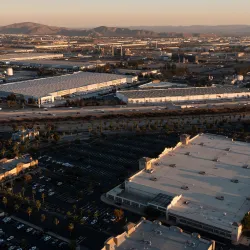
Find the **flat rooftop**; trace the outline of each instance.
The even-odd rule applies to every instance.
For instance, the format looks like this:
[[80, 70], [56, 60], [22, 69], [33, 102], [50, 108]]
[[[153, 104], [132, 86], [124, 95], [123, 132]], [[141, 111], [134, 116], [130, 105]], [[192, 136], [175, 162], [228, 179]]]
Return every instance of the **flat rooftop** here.
[[0, 61], [17, 60], [24, 60], [25, 58], [29, 59], [30, 58], [38, 58], [55, 57], [63, 57], [63, 54], [47, 53], [13, 53], [9, 54], [4, 54], [0, 55]]
[[117, 92], [127, 97], [132, 99], [149, 98], [159, 97], [176, 96], [189, 96], [200, 95], [219, 94], [217, 95], [228, 93], [236, 93], [249, 92], [250, 94], [250, 89], [246, 88], [223, 87], [222, 88], [212, 87], [211, 87], [203, 87], [199, 88], [184, 88], [164, 89], [139, 90], [121, 91]]
[[149, 82], [151, 83], [147, 83], [139, 86], [139, 88], [145, 89], [148, 88], [177, 88], [188, 87], [188, 85], [186, 84], [179, 83], [165, 82], [161, 82], [157, 83]]
[[73, 74], [46, 78], [24, 81], [4, 84], [0, 85], [0, 93], [2, 92], [20, 94], [26, 96], [38, 97], [36, 98], [47, 96], [51, 93], [59, 91], [71, 89], [78, 88], [94, 84], [102, 83], [126, 78], [126, 76], [122, 75], [100, 73], [78, 72]]
[[[149, 190], [155, 190], [156, 194], [161, 193], [171, 196], [183, 195], [182, 197], [169, 211], [189, 219], [197, 221], [227, 230], [229, 230], [234, 222], [240, 222], [244, 216], [250, 209], [250, 144], [231, 140], [226, 137], [208, 134], [202, 134], [193, 138], [188, 145], [179, 145], [172, 151], [160, 157], [153, 165], [154, 172], [149, 175], [145, 170], [131, 178], [131, 183], [145, 187]], [[217, 199], [218, 196], [223, 196], [224, 200]], [[156, 181], [149, 180], [155, 176]], [[175, 164], [174, 168], [171, 164]], [[237, 179], [237, 183], [233, 182]], [[185, 204], [187, 200], [189, 203]]]
[[[136, 230], [119, 246], [115, 248], [118, 250], [125, 249], [143, 249], [166, 250], [186, 250], [190, 249], [201, 250], [208, 250], [212, 243], [211, 241], [205, 240], [182, 232], [181, 229], [174, 227], [168, 227], [161, 225], [145, 220], [136, 226]], [[145, 242], [150, 240], [151, 246]]]
[[66, 67], [86, 67], [95, 66], [101, 64], [105, 64], [101, 62], [88, 62], [84, 61], [82, 62], [78, 60], [79, 61], [63, 60], [38, 60], [32, 59], [34, 60], [26, 60], [14, 61], [10, 61], [10, 64], [16, 65], [31, 66], [31, 67], [44, 66], [49, 68], [50, 67], [55, 67], [53, 68], [59, 67], [57, 68]]
[[0, 173], [5, 173], [3, 172], [9, 171], [16, 167], [18, 163], [28, 163], [32, 162], [33, 159], [32, 159], [30, 155], [25, 155], [23, 156], [18, 158], [8, 159], [6, 160], [8, 161], [3, 161], [1, 162], [0, 160]]

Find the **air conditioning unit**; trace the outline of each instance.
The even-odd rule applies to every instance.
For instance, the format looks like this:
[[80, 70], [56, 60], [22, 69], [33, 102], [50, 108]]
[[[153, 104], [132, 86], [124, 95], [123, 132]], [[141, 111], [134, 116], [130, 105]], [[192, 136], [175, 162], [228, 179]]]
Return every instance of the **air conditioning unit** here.
[[220, 200], [224, 200], [224, 196], [216, 196], [216, 199]]
[[189, 190], [189, 187], [187, 186], [182, 186], [181, 189], [185, 190]]

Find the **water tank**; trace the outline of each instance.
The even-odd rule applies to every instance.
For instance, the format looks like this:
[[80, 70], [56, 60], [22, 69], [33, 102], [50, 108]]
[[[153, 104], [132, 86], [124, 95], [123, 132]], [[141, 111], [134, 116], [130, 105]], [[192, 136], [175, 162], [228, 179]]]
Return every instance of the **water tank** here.
[[13, 76], [13, 69], [11, 68], [7, 68], [7, 75], [9, 76]]
[[237, 81], [243, 81], [244, 78], [243, 75], [237, 75]]

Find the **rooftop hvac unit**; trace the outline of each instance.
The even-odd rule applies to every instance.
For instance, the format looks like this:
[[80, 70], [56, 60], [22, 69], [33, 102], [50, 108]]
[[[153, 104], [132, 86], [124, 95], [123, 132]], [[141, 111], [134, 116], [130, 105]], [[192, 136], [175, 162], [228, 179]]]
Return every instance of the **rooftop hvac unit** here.
[[187, 186], [182, 186], [181, 189], [185, 190], [189, 190], [189, 187]]
[[204, 171], [200, 171], [199, 174], [201, 175], [205, 175], [207, 173]]
[[243, 168], [248, 169], [250, 169], [250, 166], [246, 164], [247, 165], [243, 165]]
[[150, 180], [153, 181], [157, 181], [157, 178], [155, 177], [151, 177]]
[[224, 200], [224, 196], [216, 196], [216, 199], [220, 200]]
[[169, 167], [176, 168], [176, 164], [170, 164]]
[[232, 179], [231, 182], [235, 183], [239, 183], [239, 180], [237, 179]]

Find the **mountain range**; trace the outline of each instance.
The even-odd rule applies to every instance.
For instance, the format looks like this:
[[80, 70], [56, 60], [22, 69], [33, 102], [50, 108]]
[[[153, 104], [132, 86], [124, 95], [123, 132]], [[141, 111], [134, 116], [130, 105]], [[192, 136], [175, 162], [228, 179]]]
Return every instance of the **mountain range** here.
[[128, 28], [126, 27], [112, 27], [102, 26], [94, 28], [88, 29], [80, 29], [60, 27], [52, 26], [29, 22], [25, 22], [21, 23], [17, 23], [5, 26], [0, 26], [0, 34], [15, 34], [38, 35], [54, 35], [77, 36], [86, 36], [99, 37], [103, 36], [124, 37], [166, 37], [170, 36], [174, 34], [181, 34], [185, 33], [190, 34], [196, 33], [201, 34], [206, 34], [229, 35], [250, 35], [250, 25], [229, 25], [207, 26], [198, 25], [188, 26], [133, 26]]

